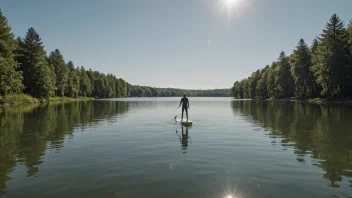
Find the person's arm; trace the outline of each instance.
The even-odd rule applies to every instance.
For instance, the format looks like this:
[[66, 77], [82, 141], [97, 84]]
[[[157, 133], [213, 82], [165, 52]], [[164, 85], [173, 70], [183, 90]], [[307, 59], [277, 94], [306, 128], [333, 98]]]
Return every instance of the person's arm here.
[[182, 99], [181, 98], [180, 104], [178, 108], [180, 107], [182, 103]]
[[189, 99], [187, 99], [187, 104], [189, 109]]

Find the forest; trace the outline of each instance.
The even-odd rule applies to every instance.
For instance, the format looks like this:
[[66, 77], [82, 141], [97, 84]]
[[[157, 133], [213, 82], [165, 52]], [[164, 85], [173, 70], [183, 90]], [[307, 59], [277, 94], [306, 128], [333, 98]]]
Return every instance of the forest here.
[[180, 96], [185, 93], [190, 96], [231, 96], [231, 89], [199, 90], [187, 90], [167, 88], [158, 88], [143, 86], [132, 85], [121, 78], [117, 78], [114, 74], [106, 74], [76, 65], [71, 61], [66, 62], [59, 48], [47, 54], [38, 32], [32, 27], [28, 29], [24, 38], [19, 37], [15, 38], [7, 19], [0, 9], [0, 97], [19, 94], [23, 93], [31, 96], [37, 98], [49, 100], [50, 97], [66, 97], [75, 98], [82, 97], [105, 98], [136, 97], [161, 97]]
[[290, 55], [286, 55], [285, 52], [281, 52], [277, 60], [261, 69], [254, 72], [249, 77], [235, 82], [231, 90], [232, 96], [240, 99], [244, 98], [253, 99], [282, 99], [293, 98], [300, 99], [319, 98], [343, 100], [352, 96], [352, 19], [346, 27], [343, 21], [335, 14], [333, 14], [320, 35], [315, 38], [310, 46], [302, 39], [298, 43], [296, 47]]

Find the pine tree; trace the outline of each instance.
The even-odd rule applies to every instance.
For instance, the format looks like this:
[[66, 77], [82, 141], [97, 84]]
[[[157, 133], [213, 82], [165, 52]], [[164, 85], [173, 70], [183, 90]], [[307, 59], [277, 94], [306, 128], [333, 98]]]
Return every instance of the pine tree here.
[[331, 16], [331, 17], [319, 39], [320, 44], [318, 46], [316, 54], [316, 63], [313, 68], [317, 77], [317, 82], [323, 87], [322, 95], [326, 95], [331, 98], [336, 97], [344, 98], [344, 94], [348, 83], [348, 76], [345, 74], [348, 69], [348, 58], [347, 37], [347, 33], [344, 27], [344, 24], [336, 14]]
[[46, 55], [46, 59], [48, 63], [48, 68], [49, 66], [50, 74], [49, 72], [51, 82], [54, 87], [53, 92], [55, 94], [57, 90], [56, 85], [57, 77], [56, 79], [55, 69], [53, 65], [51, 64], [49, 64], [49, 57], [47, 56]]
[[276, 85], [277, 83], [276, 90], [276, 98], [283, 98], [281, 97], [287, 98], [293, 96], [293, 80], [290, 70], [289, 58], [287, 57], [286, 56], [284, 52], [281, 52], [277, 62], [278, 65], [275, 71], [277, 72]]
[[92, 92], [92, 87], [91, 82], [87, 74], [86, 70], [82, 67], [81, 66], [80, 75], [80, 88], [79, 95], [82, 96], [86, 97], [87, 96], [91, 96]]
[[276, 87], [277, 85], [275, 84], [276, 74], [275, 70], [277, 66], [276, 62], [272, 63], [271, 67], [266, 70], [266, 86], [267, 90], [268, 98], [275, 98], [277, 94], [276, 93]]
[[80, 87], [80, 80], [76, 70], [72, 61], [70, 61], [67, 63], [67, 67], [69, 71], [68, 77], [68, 81], [67, 86], [65, 94], [69, 97], [77, 98], [79, 93]]
[[347, 95], [350, 97], [352, 97], [352, 20], [350, 20], [350, 21], [347, 28], [348, 39], [349, 57], [349, 64], [347, 74], [347, 82], [349, 82], [347, 86]]
[[96, 88], [95, 89], [94, 83], [95, 85], [95, 75], [94, 73], [90, 68], [87, 72], [86, 70], [86, 74], [88, 75], [89, 80], [91, 84], [90, 89], [91, 87], [91, 92], [90, 96], [93, 97], [94, 97], [94, 93]]
[[312, 80], [313, 81], [312, 77], [310, 76], [311, 58], [309, 49], [303, 39], [301, 39], [298, 44], [296, 48], [293, 52], [291, 61], [291, 73], [293, 77], [294, 81], [295, 95], [299, 97], [300, 98], [304, 98], [311, 97], [313, 88]]
[[52, 77], [50, 68], [48, 67], [48, 63], [46, 59], [46, 52], [44, 49], [43, 44], [39, 35], [34, 28], [29, 28], [26, 34], [26, 36], [23, 40], [19, 38], [17, 39], [19, 43], [19, 48], [15, 51], [19, 54], [17, 54], [16, 58], [21, 64], [20, 68], [23, 72], [25, 89], [24, 91], [29, 94], [35, 97], [44, 97], [46, 98], [52, 95], [54, 90], [55, 86], [52, 82]]
[[14, 40], [14, 36], [11, 32], [11, 29], [6, 18], [0, 9], [0, 95], [5, 95], [9, 93], [20, 93], [24, 87], [22, 83], [23, 78], [22, 76], [22, 72], [18, 71], [19, 65], [15, 60], [13, 52], [14, 52], [16, 45], [16, 41]]
[[49, 64], [53, 65], [55, 69], [56, 79], [56, 85], [57, 91], [56, 95], [59, 96], [64, 96], [67, 88], [68, 78], [69, 71], [66, 65], [63, 57], [61, 53], [57, 48], [56, 50], [50, 53], [49, 58]]
[[317, 39], [314, 39], [310, 48], [311, 56], [311, 64], [312, 64], [309, 71], [309, 76], [313, 79], [312, 82], [312, 87], [313, 85], [312, 92], [312, 97], [320, 97], [321, 95], [322, 89], [317, 80], [317, 76], [315, 73], [315, 66], [317, 63], [317, 49], [319, 44]]

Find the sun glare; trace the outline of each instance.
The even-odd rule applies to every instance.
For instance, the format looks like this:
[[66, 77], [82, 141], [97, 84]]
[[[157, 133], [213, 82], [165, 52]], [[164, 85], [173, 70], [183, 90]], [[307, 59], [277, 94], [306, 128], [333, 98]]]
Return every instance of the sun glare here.
[[230, 7], [237, 5], [235, 4], [240, 0], [224, 0], [226, 5]]
[[228, 10], [229, 14], [230, 13], [233, 11], [231, 10], [236, 10], [240, 9], [238, 8], [240, 5], [240, 3], [244, 0], [221, 0], [223, 8]]

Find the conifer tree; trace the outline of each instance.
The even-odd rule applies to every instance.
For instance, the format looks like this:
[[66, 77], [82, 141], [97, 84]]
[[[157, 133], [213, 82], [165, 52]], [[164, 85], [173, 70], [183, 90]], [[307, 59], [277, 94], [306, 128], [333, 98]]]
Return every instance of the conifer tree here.
[[347, 74], [347, 83], [348, 81], [347, 95], [350, 97], [352, 97], [352, 20], [350, 20], [350, 21], [347, 28], [348, 39], [349, 57], [349, 64]]
[[66, 91], [67, 87], [68, 78], [69, 70], [66, 65], [63, 57], [61, 53], [57, 48], [56, 50], [50, 53], [49, 58], [49, 64], [53, 65], [55, 69], [56, 79], [56, 94], [57, 96], [61, 96], [63, 97]]
[[322, 91], [322, 95], [326, 95], [330, 98], [335, 97], [344, 98], [345, 90], [348, 84], [348, 76], [345, 74], [349, 67], [348, 60], [347, 33], [343, 23], [338, 16], [335, 14], [331, 16], [331, 17], [325, 28], [319, 38], [319, 44], [317, 48], [316, 57], [316, 62], [313, 68], [316, 76], [318, 84], [320, 84], [323, 89]]
[[92, 85], [90, 80], [85, 69], [82, 67], [81, 66], [80, 73], [80, 88], [79, 95], [82, 96], [86, 97], [87, 96], [91, 96], [92, 92]]
[[293, 96], [293, 81], [292, 76], [290, 72], [290, 68], [289, 59], [284, 52], [281, 52], [277, 62], [277, 66], [276, 70], [275, 70], [277, 74], [275, 84], [276, 82], [277, 87], [276, 88], [276, 98], [283, 98], [281, 97], [287, 98]]
[[311, 58], [309, 49], [303, 39], [301, 39], [293, 53], [291, 61], [291, 71], [294, 81], [294, 88], [295, 96], [297, 96], [300, 98], [306, 98], [311, 96], [313, 88], [312, 81], [313, 80], [311, 76], [310, 77]]
[[22, 83], [23, 78], [22, 76], [22, 72], [18, 71], [19, 65], [15, 60], [13, 52], [15, 51], [16, 43], [14, 36], [11, 32], [11, 28], [8, 24], [8, 20], [6, 18], [0, 9], [0, 95], [5, 95], [9, 93], [20, 93], [24, 87]]
[[80, 80], [76, 70], [72, 61], [70, 61], [67, 63], [67, 67], [69, 71], [68, 77], [68, 81], [66, 91], [66, 95], [69, 97], [77, 98], [79, 93], [80, 87]]
[[19, 48], [15, 51], [19, 54], [17, 54], [16, 58], [21, 65], [19, 66], [23, 72], [25, 89], [24, 92], [39, 98], [44, 97], [46, 98], [54, 94], [53, 93], [55, 88], [55, 86], [52, 81], [52, 77], [50, 68], [49, 68], [43, 44], [39, 35], [34, 28], [29, 28], [26, 34], [26, 36], [23, 40], [19, 38], [17, 39], [19, 43]]

